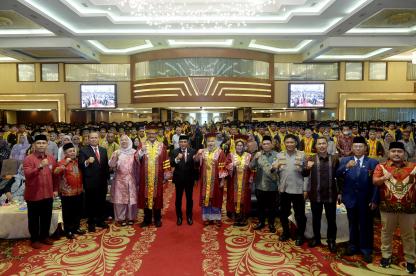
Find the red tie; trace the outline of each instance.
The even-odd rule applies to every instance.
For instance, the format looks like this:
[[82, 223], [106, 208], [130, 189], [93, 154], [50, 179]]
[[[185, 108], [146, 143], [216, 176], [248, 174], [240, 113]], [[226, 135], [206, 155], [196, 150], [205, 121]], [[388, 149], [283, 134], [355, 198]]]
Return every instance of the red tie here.
[[98, 147], [95, 147], [94, 149], [96, 157], [97, 157], [98, 162], [100, 162], [100, 155], [98, 149]]

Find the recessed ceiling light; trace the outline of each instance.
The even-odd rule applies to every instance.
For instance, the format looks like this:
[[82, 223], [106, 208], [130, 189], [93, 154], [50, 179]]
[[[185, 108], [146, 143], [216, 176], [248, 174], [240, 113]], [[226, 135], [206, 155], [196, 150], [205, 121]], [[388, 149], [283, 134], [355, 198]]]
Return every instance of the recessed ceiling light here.
[[147, 49], [152, 48], [153, 48], [153, 45], [150, 40], [145, 40], [145, 44], [123, 49], [110, 49], [105, 46], [98, 41], [94, 40], [88, 40], [88, 42], [99, 50], [103, 53], [108, 54], [126, 54], [138, 52], [138, 51]]
[[218, 40], [177, 40], [171, 39], [167, 41], [170, 46], [232, 46], [234, 40], [232, 39]]
[[309, 44], [314, 40], [305, 40], [301, 42], [293, 48], [281, 48], [270, 46], [265, 45], [256, 43], [256, 40], [251, 40], [249, 46], [247, 47], [257, 49], [264, 50], [276, 53], [296, 53], [300, 51]]

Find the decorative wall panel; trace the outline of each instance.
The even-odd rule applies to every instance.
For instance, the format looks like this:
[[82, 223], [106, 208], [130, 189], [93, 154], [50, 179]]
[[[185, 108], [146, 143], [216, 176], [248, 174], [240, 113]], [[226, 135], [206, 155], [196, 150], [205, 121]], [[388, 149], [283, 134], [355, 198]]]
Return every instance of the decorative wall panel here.
[[132, 91], [132, 103], [155, 102], [162, 101], [185, 102], [213, 101], [234, 102], [273, 102], [272, 86], [269, 81], [261, 80], [257, 79], [239, 78], [207, 77], [181, 77], [179, 78], [162, 78], [138, 81], [133, 84]]
[[235, 49], [213, 48], [182, 48], [147, 52], [131, 56], [131, 92], [131, 103], [183, 102], [251, 102], [272, 103], [274, 99], [274, 55], [255, 51]]

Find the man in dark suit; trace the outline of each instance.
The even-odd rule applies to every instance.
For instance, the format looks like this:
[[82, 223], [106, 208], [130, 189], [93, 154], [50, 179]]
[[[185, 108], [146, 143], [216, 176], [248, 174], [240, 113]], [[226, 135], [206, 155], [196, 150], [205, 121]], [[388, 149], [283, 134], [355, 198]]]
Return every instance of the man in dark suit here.
[[372, 263], [373, 237], [373, 211], [376, 207], [378, 200], [378, 188], [372, 184], [372, 176], [378, 161], [363, 155], [366, 151], [366, 141], [364, 137], [358, 136], [353, 138], [352, 151], [354, 155], [342, 158], [337, 172], [337, 176], [343, 179], [342, 200], [346, 207], [349, 224], [349, 245], [347, 249], [347, 255], [354, 255], [360, 250], [363, 255], [363, 260], [368, 263]]
[[81, 149], [79, 155], [79, 167], [81, 168], [83, 175], [83, 183], [85, 192], [87, 213], [88, 215], [88, 232], [95, 232], [95, 226], [102, 228], [108, 228], [108, 226], [105, 222], [105, 208], [107, 189], [107, 181], [109, 177], [109, 172], [107, 152], [105, 148], [98, 146], [99, 142], [99, 136], [97, 132], [92, 132], [88, 135], [89, 145]]
[[171, 165], [174, 169], [173, 176], [173, 183], [175, 184], [176, 192], [176, 200], [175, 202], [177, 218], [177, 225], [182, 225], [182, 201], [183, 193], [185, 190], [186, 200], [186, 210], [187, 222], [189, 225], [193, 225], [192, 214], [193, 202], [192, 197], [194, 182], [196, 180], [197, 176], [193, 158], [195, 154], [195, 150], [189, 147], [188, 138], [186, 135], [180, 135], [179, 140], [179, 148], [175, 149], [171, 156]]

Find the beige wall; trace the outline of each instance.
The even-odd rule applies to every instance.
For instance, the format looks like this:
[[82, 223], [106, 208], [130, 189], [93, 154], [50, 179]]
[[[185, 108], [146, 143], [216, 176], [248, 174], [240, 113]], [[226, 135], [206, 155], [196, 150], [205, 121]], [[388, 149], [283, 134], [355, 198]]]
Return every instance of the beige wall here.
[[6, 118], [7, 123], [12, 124], [18, 123], [17, 122], [17, 118], [16, 111], [7, 111], [5, 112]]
[[355, 108], [362, 108], [375, 107], [394, 108], [398, 107], [405, 108], [411, 108], [415, 107], [415, 102], [413, 101], [406, 100], [404, 101], [387, 102], [385, 101], [370, 101], [372, 102], [364, 101], [348, 101], [348, 108], [354, 107]]
[[[388, 100], [391, 93], [402, 92], [414, 92], [414, 81], [406, 81], [406, 62], [388, 62], [388, 81], [368, 81], [368, 62], [365, 62], [364, 71], [364, 81], [345, 81], [345, 62], [340, 62], [340, 81], [326, 81], [326, 107], [331, 108], [338, 108], [338, 93], [358, 93], [362, 92], [379, 93], [381, 101], [377, 102], [351, 103], [355, 106], [376, 107], [384, 106], [387, 107], [416, 107], [416, 101], [402, 102], [391, 102], [387, 103], [382, 100]], [[15, 63], [4, 63], [0, 65], [0, 94], [28, 94], [26, 98], [28, 102], [35, 98], [37, 94], [62, 93], [66, 95], [67, 112], [66, 120], [69, 121], [69, 109], [80, 109], [80, 97], [79, 92], [80, 86], [80, 82], [64, 82], [64, 65], [60, 64], [60, 82], [40, 82], [40, 64], [36, 64], [36, 82], [16, 82], [17, 76], [16, 71], [17, 67]], [[161, 103], [135, 104], [131, 104], [130, 87], [130, 82], [117, 82], [118, 98], [118, 103], [119, 107], [176, 107], [187, 106], [246, 107], [248, 106], [256, 108], [280, 108], [287, 107], [288, 95], [288, 81], [275, 81], [275, 104], [234, 102], [230, 103], [218, 103], [214, 102], [204, 103], [199, 102], [191, 103], [178, 103], [172, 104], [167, 102]], [[129, 57], [121, 57], [103, 56], [103, 63], [129, 63]], [[276, 56], [276, 62], [299, 62], [299, 56], [296, 55]], [[123, 116], [127, 115], [112, 114], [109, 119], [115, 121], [124, 120]], [[130, 120], [134, 121], [142, 119], [131, 116]], [[294, 115], [294, 119], [304, 119], [302, 116]], [[0, 102], [3, 109], [5, 105]], [[9, 119], [13, 120], [12, 115]]]
[[134, 113], [120, 112], [110, 112], [109, 115], [109, 121], [112, 122], [121, 122], [125, 121], [140, 122], [148, 121], [149, 123], [152, 119], [152, 115], [151, 113], [143, 115], [139, 117], [138, 115]]
[[[36, 82], [17, 82], [17, 66], [13, 63], [4, 63], [0, 65], [0, 94], [26, 94], [27, 101], [35, 100], [37, 94], [65, 94], [66, 99], [67, 117], [66, 115], [67, 122], [69, 119], [69, 109], [80, 109], [80, 86], [81, 82], [64, 82], [64, 64], [59, 65], [60, 82], [40, 82], [40, 64], [36, 64]], [[118, 106], [123, 107], [129, 105], [130, 101], [130, 82], [117, 82]], [[42, 108], [49, 104], [41, 103], [39, 106], [38, 103], [34, 103], [36, 107]], [[29, 108], [26, 105], [25, 108]]]
[[307, 111], [286, 111], [288, 112], [283, 112], [273, 113], [269, 114], [272, 116], [264, 118], [263, 118], [261, 114], [262, 113], [260, 113], [253, 114], [252, 120], [262, 121], [268, 121], [272, 120], [277, 121], [306, 121], [308, 116]]

